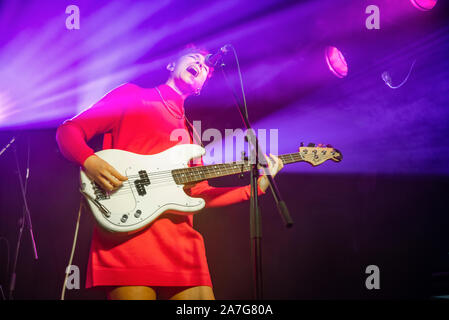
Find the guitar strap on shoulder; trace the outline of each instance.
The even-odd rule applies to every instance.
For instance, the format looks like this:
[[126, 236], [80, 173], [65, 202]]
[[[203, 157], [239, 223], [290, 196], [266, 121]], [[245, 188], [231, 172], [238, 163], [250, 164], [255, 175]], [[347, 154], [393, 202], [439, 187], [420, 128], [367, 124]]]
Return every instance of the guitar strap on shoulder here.
[[84, 206], [84, 197], [81, 197], [80, 201], [80, 205], [79, 207], [77, 221], [76, 221], [74, 237], [73, 241], [72, 248], [68, 264], [65, 271], [65, 276], [62, 290], [61, 295], [61, 300], [64, 300], [65, 296], [65, 291], [67, 283], [68, 276], [70, 272], [76, 246], [78, 233], [80, 222], [81, 213]]

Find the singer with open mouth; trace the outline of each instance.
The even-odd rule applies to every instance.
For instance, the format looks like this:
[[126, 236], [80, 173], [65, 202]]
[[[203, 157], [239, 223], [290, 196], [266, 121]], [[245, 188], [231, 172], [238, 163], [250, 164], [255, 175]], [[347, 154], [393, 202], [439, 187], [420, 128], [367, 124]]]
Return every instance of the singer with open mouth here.
[[[167, 67], [169, 74], [166, 82], [154, 88], [145, 88], [129, 83], [119, 86], [108, 93], [99, 101], [89, 108], [59, 126], [56, 136], [59, 147], [65, 157], [81, 166], [87, 176], [93, 180], [103, 189], [110, 192], [119, 188], [127, 179], [124, 172], [119, 172], [112, 166], [94, 153], [87, 143], [95, 135], [103, 134], [103, 149], [119, 149], [143, 155], [154, 155], [180, 143], [169, 138], [175, 129], [185, 129], [193, 144], [192, 128], [184, 113], [184, 102], [188, 97], [199, 94], [205, 83], [212, 75], [214, 69], [206, 64], [208, 52], [192, 45], [182, 51]], [[95, 226], [92, 238], [87, 269], [86, 288], [99, 287], [104, 289], [108, 299], [135, 299], [142, 300], [171, 299], [184, 300], [215, 299], [205, 252], [203, 237], [193, 226], [193, 215], [162, 214], [146, 228], [136, 233], [116, 236], [103, 230], [99, 226]], [[206, 180], [189, 187], [187, 191], [190, 196], [204, 198], [207, 207], [224, 206], [250, 199], [250, 186], [218, 188], [210, 186]], [[282, 161], [275, 156], [271, 156], [270, 169], [273, 176], [283, 167]], [[258, 194], [264, 194], [269, 185], [267, 177], [263, 175], [258, 179]]]

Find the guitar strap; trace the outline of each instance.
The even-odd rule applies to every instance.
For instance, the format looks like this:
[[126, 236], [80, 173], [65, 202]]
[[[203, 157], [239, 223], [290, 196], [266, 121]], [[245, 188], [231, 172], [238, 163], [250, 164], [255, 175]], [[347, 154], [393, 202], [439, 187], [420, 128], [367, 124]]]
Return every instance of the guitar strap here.
[[65, 276], [62, 290], [61, 295], [61, 300], [64, 300], [65, 296], [65, 291], [67, 283], [68, 276], [71, 269], [70, 267], [71, 267], [75, 251], [77, 241], [78, 233], [80, 222], [81, 213], [83, 209], [84, 205], [84, 197], [81, 197], [80, 201], [80, 205], [79, 207], [77, 221], [76, 221], [74, 237], [73, 241], [72, 248], [68, 264], [65, 271]]

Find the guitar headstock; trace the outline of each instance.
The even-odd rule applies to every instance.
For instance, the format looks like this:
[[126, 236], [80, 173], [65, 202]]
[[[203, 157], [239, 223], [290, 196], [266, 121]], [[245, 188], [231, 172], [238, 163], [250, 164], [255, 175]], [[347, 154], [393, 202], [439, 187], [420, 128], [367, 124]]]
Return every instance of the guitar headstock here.
[[305, 161], [309, 163], [314, 166], [320, 165], [321, 164], [328, 160], [331, 160], [336, 162], [340, 162], [343, 157], [341, 152], [334, 148], [330, 145], [326, 145], [320, 144], [317, 146], [313, 143], [309, 143], [305, 148], [302, 143], [299, 149], [299, 153], [303, 159]]

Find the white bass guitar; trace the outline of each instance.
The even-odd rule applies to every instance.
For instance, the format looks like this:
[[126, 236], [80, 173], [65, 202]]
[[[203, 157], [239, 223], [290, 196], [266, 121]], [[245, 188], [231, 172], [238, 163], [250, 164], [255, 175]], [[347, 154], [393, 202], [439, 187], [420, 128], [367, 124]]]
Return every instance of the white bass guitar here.
[[[198, 158], [205, 154], [205, 149], [200, 146], [192, 144], [181, 144], [154, 155], [141, 155], [121, 150], [109, 149], [100, 151], [95, 154], [109, 163], [122, 174], [129, 177], [120, 188], [112, 192], [106, 192], [93, 181], [89, 179], [82, 169], [80, 174], [81, 186], [80, 191], [86, 197], [94, 217], [100, 226], [111, 232], [132, 232], [140, 229], [149, 224], [166, 211], [174, 211], [191, 214], [202, 209], [205, 205], [205, 201], [200, 198], [194, 198], [187, 195], [183, 188], [185, 184], [198, 182], [209, 179], [229, 175], [238, 174], [249, 171], [252, 166], [248, 161], [244, 161], [204, 166], [188, 167], [189, 161], [194, 158]], [[339, 151], [330, 147], [318, 147], [311, 144], [306, 147], [300, 147], [299, 152], [278, 156], [286, 164], [304, 161], [316, 166], [330, 159], [337, 162], [341, 161], [342, 156]]]

